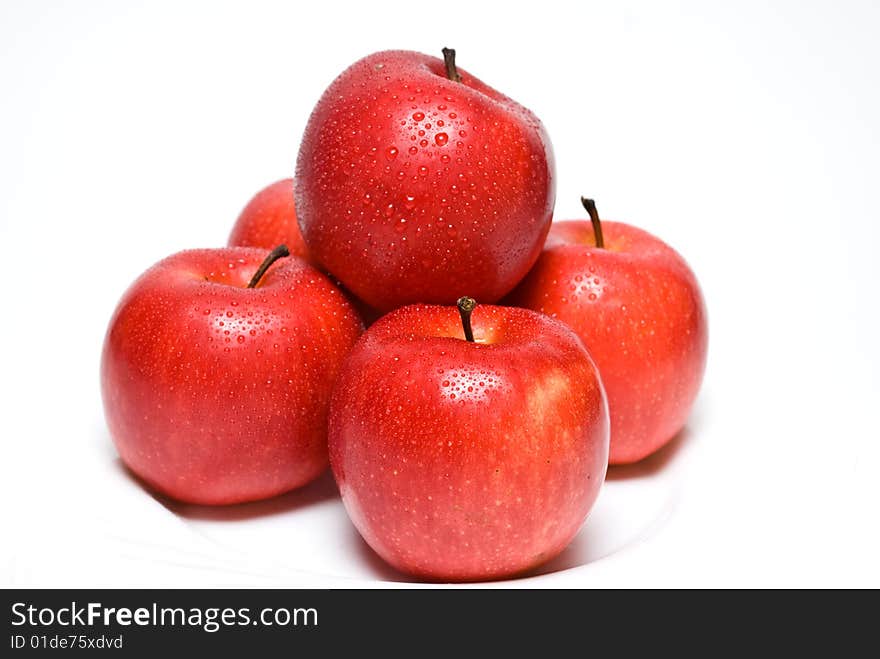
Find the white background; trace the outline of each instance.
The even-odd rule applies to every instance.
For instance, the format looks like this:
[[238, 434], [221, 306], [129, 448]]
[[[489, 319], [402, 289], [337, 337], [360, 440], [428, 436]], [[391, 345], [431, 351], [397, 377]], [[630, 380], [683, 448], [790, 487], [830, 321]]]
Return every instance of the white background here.
[[366, 550], [350, 526], [327, 477], [305, 491], [262, 504], [217, 511], [162, 504], [145, 492], [120, 469], [104, 425], [98, 385], [99, 350], [109, 316], [126, 286], [153, 262], [180, 249], [223, 245], [238, 211], [258, 188], [293, 172], [298, 142], [312, 106], [335, 74], [375, 49], [405, 48], [437, 53], [446, 45], [457, 48], [460, 65], [537, 112], [553, 137], [558, 171], [557, 219], [580, 217], [579, 194], [595, 197], [604, 216], [642, 226], [665, 239], [687, 257], [702, 284], [710, 313], [710, 354], [705, 384], [687, 431], [674, 447], [639, 468], [613, 471], [591, 519], [571, 550], [541, 574], [512, 585], [588, 586], [880, 586], [880, 471], [878, 310], [880, 222], [880, 4], [873, 2], [413, 2], [3, 2], [0, 6], [0, 398], [2, 406], [0, 586], [369, 585], [403, 580]]

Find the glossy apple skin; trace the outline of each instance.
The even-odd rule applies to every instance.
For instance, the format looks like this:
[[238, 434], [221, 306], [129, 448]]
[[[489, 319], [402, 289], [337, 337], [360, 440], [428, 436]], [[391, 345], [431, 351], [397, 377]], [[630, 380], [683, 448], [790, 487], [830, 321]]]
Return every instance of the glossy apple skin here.
[[459, 68], [461, 83], [448, 80], [441, 59], [404, 50], [372, 54], [349, 67], [327, 89], [311, 115], [301, 143], [296, 172], [296, 201], [302, 233], [313, 257], [363, 301], [383, 312], [414, 302], [452, 304], [465, 293], [487, 303], [498, 300], [515, 286], [537, 259], [550, 224], [555, 197], [554, 159], [548, 135], [534, 114]]
[[292, 255], [311, 261], [299, 227], [295, 209], [294, 196], [294, 179], [288, 178], [271, 184], [259, 191], [246, 205], [237, 219], [228, 240], [228, 246], [257, 247], [271, 250], [282, 244], [286, 245]]
[[454, 581], [492, 579], [516, 574], [549, 560], [565, 548], [582, 525], [599, 492], [607, 467], [609, 429], [606, 400], [596, 368], [579, 339], [563, 324], [529, 310], [479, 305], [472, 315], [476, 343], [465, 342], [456, 307], [412, 305], [386, 315], [369, 328], [347, 358], [334, 389], [331, 405], [329, 441], [331, 463], [346, 509], [366, 542], [388, 563], [419, 578]]
[[257, 287], [249, 290], [246, 284], [269, 252], [255, 247], [183, 251], [159, 262], [138, 278], [123, 296], [111, 320], [103, 346], [101, 378], [105, 414], [110, 432], [123, 463], [155, 490], [180, 501], [201, 504], [233, 504], [270, 497], [306, 484], [327, 467], [326, 422], [331, 389], [344, 357], [361, 333], [362, 325], [347, 300], [326, 277], [294, 256], [273, 263]]
[[708, 330], [705, 303], [695, 276], [679, 253], [649, 233], [624, 223], [601, 222], [606, 249], [597, 249], [591, 223], [584, 221], [554, 222], [543, 253], [532, 271], [504, 302], [540, 311], [566, 323], [581, 337], [599, 368], [608, 398], [611, 420], [610, 464], [633, 463], [647, 457], [669, 442], [684, 426], [701, 384], [707, 357]]
[[[271, 184], [256, 194], [240, 213], [228, 240], [228, 246], [260, 247], [271, 250], [282, 244], [286, 245], [292, 255], [300, 257], [316, 267], [321, 268], [311, 258], [300, 231], [296, 215], [293, 192], [294, 186], [294, 179], [284, 179]], [[376, 320], [381, 314], [348, 291], [334, 278], [334, 283], [339, 286], [360, 316], [366, 327]]]

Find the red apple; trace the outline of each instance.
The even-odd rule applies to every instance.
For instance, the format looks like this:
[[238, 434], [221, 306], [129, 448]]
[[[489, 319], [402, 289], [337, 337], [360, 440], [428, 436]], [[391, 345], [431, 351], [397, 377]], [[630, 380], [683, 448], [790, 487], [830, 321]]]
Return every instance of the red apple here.
[[[279, 244], [285, 244], [292, 255], [298, 256], [318, 267], [310, 257], [298, 225], [293, 197], [294, 179], [284, 179], [268, 186], [259, 192], [255, 196], [243, 209], [234, 226], [228, 241], [229, 246], [263, 247], [270, 250]], [[343, 290], [367, 327], [378, 318], [381, 314], [345, 289], [335, 278], [334, 282]]]
[[280, 244], [286, 245], [291, 254], [310, 261], [308, 251], [299, 228], [294, 203], [294, 180], [290, 178], [275, 182], [259, 191], [248, 203], [241, 212], [228, 239], [228, 246], [257, 247], [271, 249]]
[[413, 305], [398, 310], [378, 320], [362, 337], [344, 363], [332, 396], [329, 435], [331, 465], [349, 516], [368, 544], [383, 558], [398, 569], [425, 578], [441, 580], [491, 579], [521, 572], [550, 559], [564, 549], [582, 525], [604, 481], [608, 452], [608, 421], [606, 400], [597, 370], [579, 339], [560, 322], [524, 309], [480, 305], [473, 313], [472, 341], [466, 340], [470, 327], [467, 298], [461, 298], [465, 330], [454, 307]]
[[326, 277], [297, 257], [284, 258], [274, 265], [270, 264], [285, 253], [248, 247], [184, 251], [163, 260], [144, 273], [125, 293], [111, 320], [104, 342], [101, 367], [102, 394], [108, 426], [121, 458], [134, 473], [158, 491], [181, 501], [203, 504], [232, 504], [269, 497], [306, 484], [327, 467], [326, 423], [331, 389], [344, 357], [362, 331], [360, 322], [347, 300]]
[[[543, 312], [566, 323], [579, 335], [597, 363], [607, 393], [611, 419], [610, 464], [631, 463], [643, 459], [670, 441], [685, 424], [701, 383], [706, 361], [708, 329], [703, 297], [693, 271], [676, 251], [649, 233], [624, 223], [600, 222], [592, 200], [583, 200], [594, 222], [572, 221], [553, 223], [544, 251], [535, 267], [505, 302]], [[604, 237], [604, 246], [597, 245], [597, 235]]]
[[454, 51], [444, 49], [445, 61], [415, 52], [389, 51], [369, 55], [344, 71], [324, 93], [310, 117], [299, 152], [296, 175], [296, 204], [303, 236], [313, 257], [365, 302], [383, 312], [413, 302], [454, 304], [457, 291], [468, 290], [484, 302], [496, 301], [512, 289], [536, 261], [551, 221], [555, 195], [555, 173], [549, 137], [533, 113], [454, 65]]

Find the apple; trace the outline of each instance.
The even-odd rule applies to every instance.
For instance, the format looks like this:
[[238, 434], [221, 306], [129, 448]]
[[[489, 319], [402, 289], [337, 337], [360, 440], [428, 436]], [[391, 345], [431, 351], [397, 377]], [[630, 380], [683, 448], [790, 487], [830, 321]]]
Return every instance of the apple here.
[[388, 51], [372, 54], [349, 67], [327, 89], [311, 113], [297, 159], [295, 197], [300, 226], [312, 257], [368, 305], [384, 312], [409, 303], [455, 304], [456, 291], [467, 290], [484, 302], [495, 302], [514, 287], [538, 258], [551, 221], [555, 197], [554, 159], [548, 136], [536, 115], [455, 65], [453, 50], [444, 49], [445, 61], [415, 52]]
[[290, 177], [271, 184], [259, 191], [247, 204], [239, 215], [228, 240], [228, 246], [257, 247], [271, 249], [280, 244], [286, 245], [291, 254], [310, 262], [309, 254], [298, 225], [294, 201], [294, 181]]
[[546, 316], [522, 309], [475, 304], [471, 298], [459, 299], [460, 321], [455, 306], [411, 305], [389, 313], [367, 330], [346, 359], [332, 394], [329, 427], [330, 461], [346, 509], [363, 538], [383, 559], [400, 570], [423, 578], [454, 581], [498, 578], [526, 571], [560, 553], [581, 527], [598, 494], [607, 468], [609, 425], [606, 400], [598, 372], [587, 350], [569, 328]]
[[597, 363], [607, 393], [611, 420], [610, 464], [632, 463], [647, 457], [669, 442], [684, 426], [701, 384], [706, 361], [708, 333], [705, 304], [697, 279], [682, 256], [651, 233], [623, 223], [601, 221], [592, 200], [581, 199], [592, 220], [554, 222], [542, 255], [531, 272], [505, 302], [540, 311], [566, 323], [579, 335]]
[[[299, 228], [295, 210], [293, 191], [294, 187], [294, 179], [283, 179], [268, 186], [256, 194], [240, 213], [228, 240], [228, 246], [249, 246], [270, 249], [279, 244], [285, 244], [292, 255], [299, 256], [316, 267], [321, 268], [311, 258]], [[348, 298], [367, 327], [381, 314], [345, 289], [340, 282], [331, 276], [334, 282]]]
[[110, 321], [102, 351], [101, 380], [105, 414], [111, 436], [125, 465], [155, 490], [180, 501], [201, 504], [233, 504], [270, 497], [308, 483], [328, 467], [326, 428], [331, 389], [344, 357], [363, 330], [359, 318], [339, 290], [322, 274], [297, 257], [282, 258], [288, 253], [282, 246], [271, 252], [256, 248], [227, 248], [184, 251], [162, 260], [140, 276], [124, 294]]

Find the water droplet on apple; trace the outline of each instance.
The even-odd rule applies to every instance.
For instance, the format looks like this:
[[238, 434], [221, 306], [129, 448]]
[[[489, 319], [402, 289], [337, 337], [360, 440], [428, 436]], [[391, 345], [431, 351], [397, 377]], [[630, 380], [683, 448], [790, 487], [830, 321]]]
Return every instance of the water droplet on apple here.
[[441, 132], [436, 134], [434, 140], [435, 138], [435, 143], [439, 146], [445, 146], [448, 141], [448, 136], [445, 132]]

